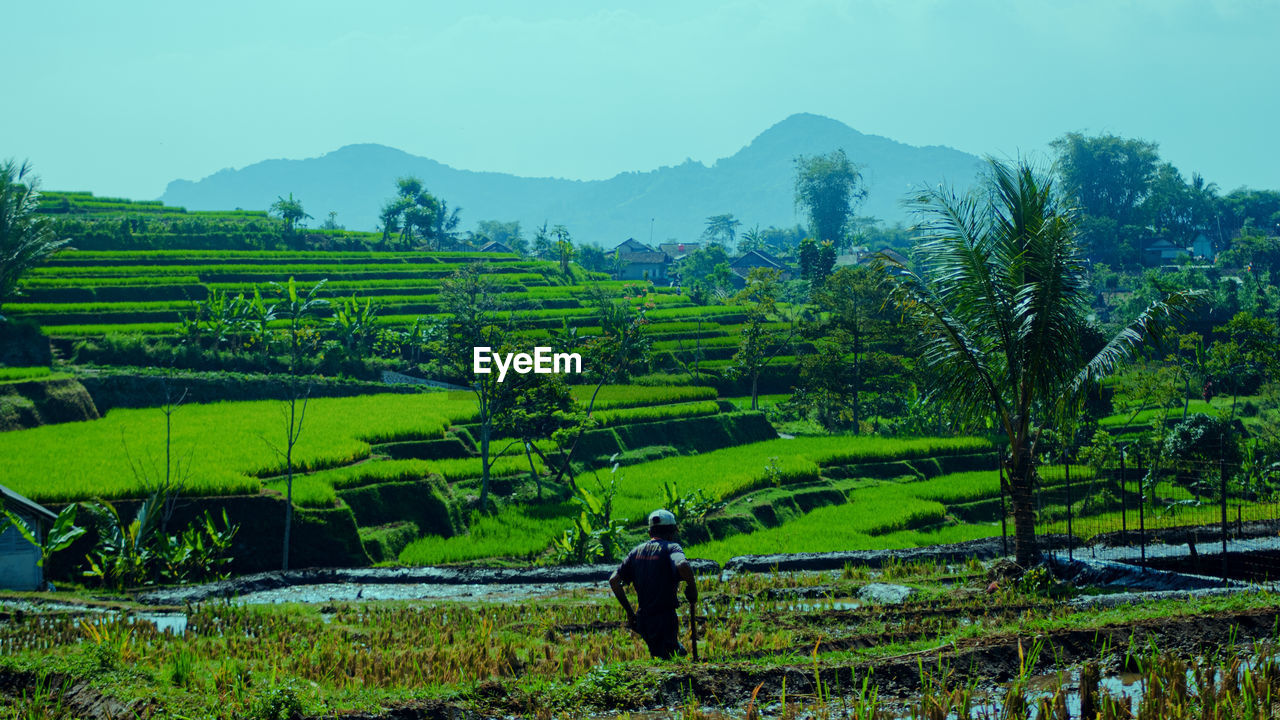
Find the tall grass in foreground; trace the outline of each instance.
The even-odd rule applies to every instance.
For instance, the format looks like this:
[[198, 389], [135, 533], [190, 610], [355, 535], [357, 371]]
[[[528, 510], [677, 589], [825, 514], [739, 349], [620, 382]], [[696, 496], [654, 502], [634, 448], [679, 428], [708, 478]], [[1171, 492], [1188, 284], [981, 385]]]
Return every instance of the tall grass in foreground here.
[[[115, 409], [99, 420], [53, 425], [0, 434], [0, 458], [4, 458], [4, 484], [37, 501], [54, 502], [100, 497], [107, 498], [137, 497], [144, 494], [134, 470], [139, 465], [153, 474], [164, 471], [164, 416], [158, 409]], [[190, 469], [189, 495], [214, 495], [258, 493], [262, 484], [258, 477], [282, 474], [284, 464], [271, 445], [282, 446], [284, 433], [280, 402], [256, 401], [186, 405], [173, 416], [174, 456]], [[467, 393], [427, 393], [411, 395], [384, 394], [343, 398], [315, 398], [309, 402], [304, 430], [295, 452], [295, 469], [308, 470], [347, 464], [369, 456], [371, 443], [393, 440], [439, 438], [450, 421], [474, 413], [474, 404]]]

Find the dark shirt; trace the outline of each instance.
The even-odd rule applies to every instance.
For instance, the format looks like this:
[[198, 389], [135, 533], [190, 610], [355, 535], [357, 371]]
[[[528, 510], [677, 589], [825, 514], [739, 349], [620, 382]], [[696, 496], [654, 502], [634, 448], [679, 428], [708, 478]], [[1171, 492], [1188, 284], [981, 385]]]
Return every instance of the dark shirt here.
[[618, 572], [619, 578], [625, 583], [632, 583], [636, 588], [639, 608], [638, 615], [647, 617], [674, 611], [677, 606], [677, 589], [680, 579], [676, 567], [687, 561], [682, 547], [676, 542], [658, 539], [651, 539], [633, 549], [623, 561]]

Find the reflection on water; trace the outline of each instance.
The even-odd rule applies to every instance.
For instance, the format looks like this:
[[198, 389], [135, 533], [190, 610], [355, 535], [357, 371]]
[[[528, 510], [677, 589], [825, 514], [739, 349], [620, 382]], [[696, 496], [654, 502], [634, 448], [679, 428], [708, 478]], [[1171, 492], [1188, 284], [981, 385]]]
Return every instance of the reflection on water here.
[[176, 635], [184, 635], [189, 620], [185, 613], [142, 613], [131, 617], [132, 622], [144, 621], [152, 623], [158, 631], [170, 633]]
[[248, 593], [235, 598], [232, 602], [240, 604], [313, 603], [428, 599], [433, 600], [482, 600], [500, 602], [517, 601], [575, 590], [604, 589], [603, 583], [473, 584], [411, 583], [390, 584], [326, 583], [328, 584], [302, 585]]

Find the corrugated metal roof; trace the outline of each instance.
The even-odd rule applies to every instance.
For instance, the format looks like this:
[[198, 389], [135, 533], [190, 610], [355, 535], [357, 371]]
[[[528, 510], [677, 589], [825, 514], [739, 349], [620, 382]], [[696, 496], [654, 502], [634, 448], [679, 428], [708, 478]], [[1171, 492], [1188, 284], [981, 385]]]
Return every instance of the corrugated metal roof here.
[[3, 496], [3, 501], [5, 508], [17, 514], [23, 510], [29, 515], [34, 515], [39, 518], [51, 521], [57, 518], [55, 514], [37, 503], [0, 484], [0, 496]]

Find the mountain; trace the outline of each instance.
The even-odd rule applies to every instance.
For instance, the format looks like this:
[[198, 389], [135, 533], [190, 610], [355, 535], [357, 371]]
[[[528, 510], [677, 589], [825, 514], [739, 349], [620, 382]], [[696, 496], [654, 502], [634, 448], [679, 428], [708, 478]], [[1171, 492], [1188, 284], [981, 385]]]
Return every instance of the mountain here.
[[742, 223], [742, 228], [793, 225], [801, 219], [794, 206], [794, 158], [842, 149], [862, 170], [869, 196], [858, 212], [892, 222], [908, 219], [899, 201], [911, 188], [945, 181], [963, 187], [970, 184], [982, 161], [972, 155], [941, 146], [913, 147], [882, 137], [863, 134], [838, 121], [812, 114], [795, 114], [767, 129], [740, 151], [709, 166], [690, 160], [678, 166], [620, 174], [607, 180], [589, 181], [522, 177], [500, 173], [462, 170], [384, 146], [368, 144], [346, 146], [317, 158], [301, 160], [265, 160], [238, 170], [225, 169], [198, 181], [175, 180], [169, 184], [161, 200], [195, 210], [258, 209], [291, 192], [317, 220], [336, 210], [339, 222], [351, 229], [374, 230], [381, 205], [393, 194], [395, 178], [408, 175], [419, 176], [430, 191], [461, 211], [462, 229], [472, 229], [479, 220], [519, 220], [527, 235], [544, 221], [567, 226], [576, 240], [612, 246], [629, 237], [649, 239], [651, 218], [657, 218], [658, 242], [669, 237], [693, 241], [702, 232], [707, 216], [732, 212]]

